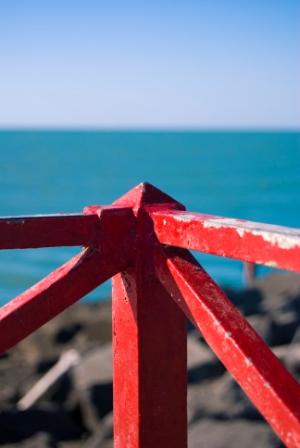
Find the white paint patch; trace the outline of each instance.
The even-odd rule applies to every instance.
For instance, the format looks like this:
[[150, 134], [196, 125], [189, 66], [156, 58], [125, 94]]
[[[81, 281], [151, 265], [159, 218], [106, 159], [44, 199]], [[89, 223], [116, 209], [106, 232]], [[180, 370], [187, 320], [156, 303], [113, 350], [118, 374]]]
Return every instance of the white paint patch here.
[[234, 229], [238, 234], [242, 238], [246, 232], [256, 236], [260, 236], [267, 242], [282, 249], [291, 249], [296, 247], [300, 247], [300, 229], [290, 228], [247, 221], [243, 221], [235, 219], [223, 218], [212, 218], [204, 221], [202, 226], [205, 228], [227, 228]]
[[11, 218], [6, 220], [6, 224], [10, 225], [13, 224], [23, 225], [25, 223], [25, 219], [19, 218]]
[[176, 221], [183, 222], [189, 222], [193, 220], [193, 215], [186, 213], [180, 213], [179, 215], [179, 213], [175, 215], [172, 216], [174, 217]]
[[240, 223], [240, 221], [235, 219], [225, 218], [209, 218], [203, 222], [203, 227], [206, 228], [227, 228], [225, 227], [233, 228], [235, 229]]
[[268, 266], [276, 268], [280, 267], [277, 265], [279, 264], [274, 261], [267, 261], [265, 264]]
[[276, 268], [280, 268], [280, 267], [277, 262], [276, 262], [272, 260], [266, 261], [256, 260], [255, 263], [258, 264], [262, 264], [267, 266]]
[[244, 236], [244, 230], [240, 228], [236, 228], [236, 231], [241, 238]]
[[231, 337], [232, 335], [232, 333], [230, 332], [225, 332], [225, 336], [224, 334], [225, 338], [226, 339], [227, 339]]

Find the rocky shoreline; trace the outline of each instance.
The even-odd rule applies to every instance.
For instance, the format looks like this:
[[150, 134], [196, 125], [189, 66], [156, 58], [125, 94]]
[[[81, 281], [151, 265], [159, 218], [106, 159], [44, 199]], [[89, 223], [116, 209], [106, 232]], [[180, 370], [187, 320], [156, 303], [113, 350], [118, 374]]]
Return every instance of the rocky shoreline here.
[[[78, 303], [50, 322], [0, 358], [0, 445], [7, 448], [17, 446], [31, 448], [57, 447], [62, 448], [84, 447], [91, 448], [100, 447], [107, 448], [112, 447], [112, 400], [111, 305], [108, 301], [96, 304]], [[216, 448], [281, 447], [281, 443], [211, 351], [196, 330], [190, 326], [188, 332], [188, 402], [189, 448], [201, 446]], [[255, 281], [250, 289], [240, 291], [226, 290], [229, 296], [257, 331], [272, 348], [299, 381], [300, 373], [300, 275], [277, 273]], [[54, 372], [53, 368], [65, 353], [78, 356], [77, 361], [36, 400], [31, 404], [20, 401], [48, 372]]]

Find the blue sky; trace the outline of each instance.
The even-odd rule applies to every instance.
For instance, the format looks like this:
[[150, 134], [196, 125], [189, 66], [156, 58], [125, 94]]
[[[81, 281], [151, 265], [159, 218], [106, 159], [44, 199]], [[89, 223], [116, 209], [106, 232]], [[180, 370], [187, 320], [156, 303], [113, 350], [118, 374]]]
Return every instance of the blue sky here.
[[129, 127], [266, 128], [300, 128], [300, 4], [299, 0], [207, 1], [116, 1], [22, 0], [8, 0], [0, 2], [0, 126], [57, 127]]

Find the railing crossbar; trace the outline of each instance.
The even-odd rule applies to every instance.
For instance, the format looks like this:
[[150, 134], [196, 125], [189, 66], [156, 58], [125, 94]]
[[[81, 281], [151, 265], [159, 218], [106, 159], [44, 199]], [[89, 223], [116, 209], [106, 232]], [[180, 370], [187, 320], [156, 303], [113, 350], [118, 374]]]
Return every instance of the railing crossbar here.
[[197, 213], [184, 212], [176, 210], [157, 210], [153, 207], [149, 209], [157, 238], [161, 243], [239, 260], [293, 271], [300, 272], [300, 230], [296, 229], [252, 222], [243, 220], [225, 218]]

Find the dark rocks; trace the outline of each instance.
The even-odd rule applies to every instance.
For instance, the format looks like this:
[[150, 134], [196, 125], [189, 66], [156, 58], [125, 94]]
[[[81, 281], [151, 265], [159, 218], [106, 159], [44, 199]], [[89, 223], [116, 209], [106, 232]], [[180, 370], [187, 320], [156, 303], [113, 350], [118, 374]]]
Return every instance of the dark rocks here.
[[37, 407], [37, 408], [25, 411], [20, 411], [13, 409], [0, 412], [0, 444], [4, 444], [10, 442], [16, 443], [29, 438], [40, 432], [49, 434], [55, 441], [74, 440], [78, 439], [81, 435], [81, 430], [70, 417], [67, 412], [60, 408], [53, 406], [49, 406], [45, 407]]
[[269, 345], [273, 344], [274, 337], [273, 334], [272, 322], [271, 317], [266, 314], [256, 314], [249, 316], [247, 319], [250, 324], [266, 343]]
[[82, 328], [82, 326], [80, 323], [76, 322], [77, 323], [72, 323], [68, 325], [64, 328], [61, 328], [55, 335], [55, 342], [58, 343], [62, 344], [72, 341], [75, 336]]
[[222, 363], [218, 359], [212, 351], [204, 344], [200, 342], [192, 336], [188, 335], [187, 343], [188, 361], [188, 384], [197, 383], [203, 380], [207, 379], [211, 379], [222, 374], [225, 369]]
[[261, 420], [261, 416], [248, 399], [241, 389], [228, 373], [224, 373], [221, 377], [201, 382], [190, 386], [188, 390], [188, 408], [189, 422], [194, 423], [204, 418], [209, 418], [225, 420], [231, 420], [237, 418], [243, 418], [251, 420]]
[[283, 311], [279, 312], [277, 311], [272, 314], [271, 321], [271, 345], [281, 345], [290, 344], [294, 337], [297, 329], [299, 325], [299, 316], [293, 311]]
[[[54, 441], [48, 433], [38, 432], [37, 433], [28, 439], [26, 439], [17, 443], [18, 448], [19, 447], [24, 448], [58, 448], [59, 446], [59, 442]], [[8, 443], [10, 444], [0, 445], [4, 448], [12, 448], [16, 446], [15, 444], [12, 444]]]
[[93, 435], [86, 441], [85, 448], [96, 448], [100, 447], [107, 448], [113, 448], [113, 442], [112, 440], [113, 436], [113, 413], [111, 412], [101, 421], [101, 425], [95, 430]]
[[299, 325], [294, 335], [293, 340], [292, 342], [295, 343], [300, 343], [300, 327]]
[[[96, 305], [90, 304], [77, 304], [24, 340], [8, 353], [0, 361], [0, 399], [1, 403], [0, 428], [0, 445], [10, 447], [14, 446], [35, 447], [39, 448], [48, 447], [70, 448], [81, 447], [91, 436], [95, 428], [101, 428], [103, 416], [112, 411], [112, 400], [111, 365], [105, 357], [111, 348], [111, 343], [103, 349], [105, 360], [102, 356], [100, 365], [90, 364], [93, 357], [93, 347], [101, 351], [101, 346], [111, 339], [111, 306], [109, 302]], [[25, 411], [17, 410], [16, 404], [58, 360], [62, 354], [71, 348], [76, 348], [82, 355], [82, 366], [76, 370], [66, 372], [40, 399], [33, 407]], [[101, 374], [109, 368], [108, 385], [104, 383], [104, 376], [97, 377], [93, 383], [93, 373], [99, 370]], [[93, 411], [94, 423], [88, 416], [87, 407]], [[85, 384], [82, 383], [82, 374], [89, 372], [85, 379]]]
[[263, 297], [262, 293], [259, 288], [253, 288], [241, 291], [229, 290], [224, 289], [228, 296], [231, 300], [241, 311], [243, 315], [248, 316], [254, 314], [260, 313], [263, 308]]
[[295, 343], [287, 345], [276, 347], [273, 350], [275, 354], [284, 364], [291, 373], [299, 380], [300, 378], [300, 342], [295, 342]]
[[104, 346], [93, 350], [89, 352], [83, 357], [81, 362], [77, 366], [73, 368], [72, 374], [74, 386], [83, 414], [83, 419], [86, 426], [90, 431], [96, 431], [99, 426], [99, 420], [112, 411], [112, 348], [110, 343]]
[[291, 308], [296, 307], [300, 300], [300, 278], [299, 274], [288, 272], [272, 273], [265, 277], [258, 278], [254, 283], [253, 287], [261, 293], [263, 300], [262, 309], [268, 312], [272, 311], [291, 307]]

